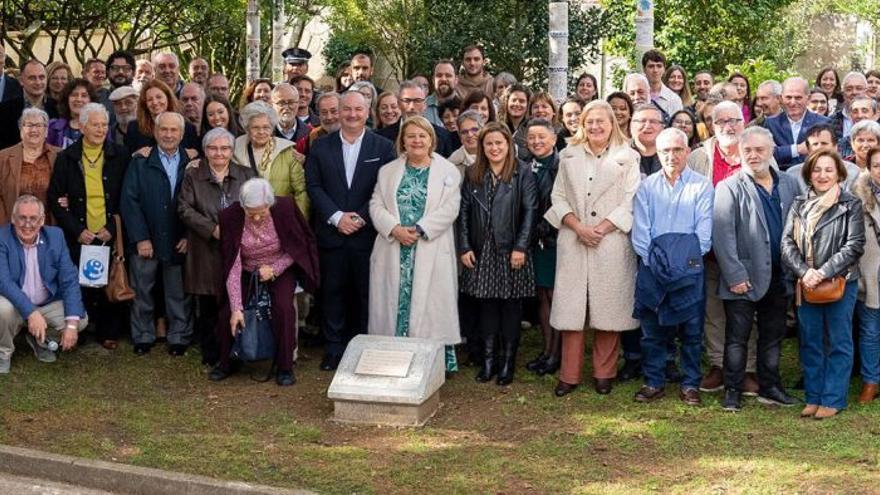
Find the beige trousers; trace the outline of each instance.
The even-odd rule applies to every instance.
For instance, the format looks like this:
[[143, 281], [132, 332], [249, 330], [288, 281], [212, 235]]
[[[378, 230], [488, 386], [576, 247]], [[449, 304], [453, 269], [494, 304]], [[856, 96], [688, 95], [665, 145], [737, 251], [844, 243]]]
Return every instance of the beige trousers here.
[[[26, 322], [9, 300], [0, 295], [0, 358], [10, 359], [14, 351], [14, 339], [21, 329], [26, 327]], [[58, 300], [37, 308], [47, 322], [46, 336], [60, 343], [61, 333], [66, 325], [63, 302]], [[82, 331], [88, 324], [88, 318], [79, 319], [78, 331]]]

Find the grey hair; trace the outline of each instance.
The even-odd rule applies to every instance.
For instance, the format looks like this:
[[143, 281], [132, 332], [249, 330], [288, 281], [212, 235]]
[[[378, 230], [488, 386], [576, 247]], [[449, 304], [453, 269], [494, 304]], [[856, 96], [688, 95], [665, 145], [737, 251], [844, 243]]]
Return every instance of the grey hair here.
[[775, 96], [781, 96], [782, 92], [782, 84], [775, 80], [767, 80], [758, 85], [758, 89], [765, 87], [769, 87], [772, 95]]
[[109, 121], [109, 113], [104, 105], [95, 102], [91, 102], [84, 105], [80, 111], [79, 119], [80, 125], [86, 125], [88, 121], [91, 114], [96, 113], [102, 114]]
[[293, 91], [297, 94], [297, 98], [299, 98], [299, 92], [297, 88], [293, 85], [289, 83], [283, 82], [276, 85], [272, 90], [270, 95], [275, 96], [282, 89], [289, 89]]
[[632, 82], [637, 81], [641, 84], [649, 88], [650, 88], [650, 84], [647, 78], [644, 74], [640, 73], [630, 73], [625, 76], [623, 83], [623, 90], [626, 91], [626, 89]]
[[44, 110], [34, 107], [30, 107], [23, 110], [18, 122], [19, 130], [22, 127], [25, 120], [32, 117], [37, 117], [42, 121], [44, 125], [48, 125], [49, 120], [49, 116]]
[[878, 110], [878, 101], [870, 96], [865, 95], [861, 95], [853, 98], [852, 102], [849, 104], [851, 108], [852, 104], [858, 101], [863, 101], [865, 100], [870, 101], [872, 110], [876, 114]]
[[243, 208], [257, 208], [265, 206], [272, 207], [275, 202], [275, 197], [273, 189], [270, 183], [264, 178], [257, 177], [250, 179], [243, 183], [240, 189], [239, 198], [240, 203]]
[[763, 137], [768, 143], [769, 141], [771, 152], [775, 147], [775, 141], [770, 131], [763, 127], [759, 126], [750, 126], [745, 129], [740, 136], [739, 139], [740, 145], [749, 139], [755, 137]]
[[724, 111], [728, 111], [735, 112], [741, 120], [743, 117], [742, 108], [737, 104], [732, 101], [728, 100], [723, 100], [716, 105], [712, 110], [711, 115], [713, 122], [715, 121], [720, 113]]
[[182, 87], [181, 92], [182, 93], [184, 88], [189, 87], [195, 87], [198, 91], [202, 100], [206, 99], [206, 94], [204, 89], [200, 84], [196, 83], [190, 81], [190, 82], [185, 83]]
[[405, 89], [417, 89], [424, 94], [424, 88], [413, 80], [406, 80], [401, 82], [398, 89], [397, 93], [398, 99]]
[[864, 120], [854, 124], [850, 131], [850, 139], [853, 140], [859, 134], [863, 132], [869, 132], [872, 134], [880, 141], [880, 123], [869, 119], [870, 120]]
[[151, 60], [154, 65], [158, 62], [155, 61], [160, 57], [165, 56], [169, 56], [173, 58], [175, 62], [175, 64], [179, 66], [179, 60], [177, 56], [177, 55], [172, 52], [161, 52], [153, 55]]
[[805, 94], [809, 94], [809, 82], [802, 77], [796, 76], [785, 79], [783, 83], [783, 87], [793, 84], [799, 84], [803, 89]]
[[518, 82], [515, 76], [508, 72], [501, 72], [495, 76], [493, 82], [493, 86], [502, 83], [508, 86], [515, 84]]
[[658, 107], [652, 103], [645, 103], [635, 107], [632, 113], [633, 116], [638, 113], [645, 111], [651, 111], [656, 112], [660, 117], [663, 121], [663, 114], [659, 107]]
[[202, 148], [205, 149], [208, 145], [221, 138], [226, 138], [229, 142], [231, 146], [234, 146], [235, 140], [235, 136], [225, 128], [221, 127], [217, 127], [208, 131], [205, 135], [202, 140]]
[[336, 100], [338, 106], [341, 106], [341, 95], [336, 92], [326, 92], [328, 93], [323, 93], [315, 100], [315, 104], [316, 108], [320, 105], [321, 101], [327, 98], [332, 98]]
[[18, 210], [20, 205], [27, 204], [37, 204], [39, 207], [39, 212], [41, 217], [45, 215], [45, 206], [41, 200], [35, 196], [30, 194], [23, 194], [16, 199], [13, 206], [12, 211], [12, 215], [17, 215]]
[[253, 119], [262, 116], [269, 118], [273, 130], [278, 124], [278, 118], [277, 113], [273, 107], [262, 101], [258, 100], [250, 103], [241, 109], [239, 120], [241, 125], [245, 131], [248, 131], [251, 123]]
[[[157, 115], [154, 120], [154, 124], [158, 129], [159, 123], [163, 116], [169, 115], [174, 116], [177, 121], [179, 122], [179, 126], [181, 130], [185, 130], [186, 121], [183, 116], [179, 113], [171, 111], [164, 111]], [[82, 111], [81, 114], [85, 114]]]
[[476, 122], [479, 129], [481, 129], [485, 125], [482, 114], [475, 110], [467, 110], [460, 113], [456, 119], [456, 123], [459, 128], [464, 120], [472, 120]]
[[348, 91], [353, 91], [360, 92], [360, 89], [364, 88], [368, 88], [372, 95], [371, 101], [375, 101], [377, 98], [377, 91], [375, 87], [371, 82], [367, 81], [357, 81], [348, 88]]
[[681, 130], [675, 127], [668, 127], [660, 132], [656, 139], [659, 149], [659, 141], [664, 140], [675, 138], [679, 139], [683, 143], [686, 148], [688, 147], [688, 138], [686, 134]]
[[867, 80], [865, 76], [860, 72], [856, 71], [848, 72], [841, 82], [841, 86], [845, 85], [849, 79], [857, 78], [867, 86]]

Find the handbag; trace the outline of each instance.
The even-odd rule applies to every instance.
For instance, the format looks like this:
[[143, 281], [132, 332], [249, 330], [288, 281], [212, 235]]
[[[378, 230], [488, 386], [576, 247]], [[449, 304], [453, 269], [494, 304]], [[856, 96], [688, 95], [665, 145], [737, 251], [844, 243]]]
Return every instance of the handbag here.
[[273, 359], [275, 355], [275, 340], [272, 328], [271, 299], [268, 288], [265, 284], [259, 282], [259, 274], [255, 271], [251, 276], [251, 293], [247, 303], [244, 308], [244, 327], [239, 329], [234, 340], [230, 355], [236, 359], [249, 362]]
[[[836, 276], [821, 281], [814, 289], [810, 290], [805, 288], [801, 279], [798, 280], [797, 289], [797, 302], [799, 306], [802, 299], [812, 304], [829, 304], [838, 301], [843, 298], [845, 290], [846, 280], [844, 276]], [[807, 264], [812, 267], [812, 258], [807, 258]]]
[[111, 260], [111, 265], [107, 284], [105, 288], [105, 293], [109, 301], [114, 303], [130, 301], [136, 296], [129, 284], [126, 270], [123, 243], [123, 233], [120, 215], [114, 213], [113, 217], [115, 226], [115, 238]]

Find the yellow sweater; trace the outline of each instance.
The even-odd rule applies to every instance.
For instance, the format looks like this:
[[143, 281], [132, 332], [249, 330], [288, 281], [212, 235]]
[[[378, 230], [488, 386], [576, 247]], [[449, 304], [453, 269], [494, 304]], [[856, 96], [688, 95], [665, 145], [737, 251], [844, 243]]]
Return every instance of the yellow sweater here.
[[82, 163], [85, 180], [86, 198], [86, 226], [89, 231], [96, 233], [106, 226], [106, 209], [103, 185], [103, 177], [102, 173], [104, 158], [102, 146], [91, 146], [83, 140], [83, 152]]

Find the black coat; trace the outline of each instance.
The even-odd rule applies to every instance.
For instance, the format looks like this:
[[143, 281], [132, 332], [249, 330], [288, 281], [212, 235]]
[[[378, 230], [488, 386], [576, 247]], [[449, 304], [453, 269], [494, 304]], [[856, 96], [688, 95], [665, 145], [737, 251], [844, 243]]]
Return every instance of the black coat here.
[[[47, 194], [48, 207], [55, 218], [58, 225], [62, 228], [74, 262], [78, 263], [80, 244], [77, 237], [86, 229], [87, 199], [82, 159], [83, 144], [81, 139], [58, 154], [54, 166]], [[120, 196], [124, 177], [129, 161], [128, 152], [122, 147], [110, 142], [104, 142], [104, 160], [102, 168], [102, 177], [106, 217], [106, 229], [115, 237], [115, 226], [112, 216], [119, 213]], [[62, 208], [58, 203], [58, 199], [67, 196], [68, 208]]]
[[[25, 101], [23, 96], [20, 95], [11, 99], [0, 102], [0, 149], [4, 149], [14, 145], [20, 142], [20, 131], [18, 126], [18, 122], [25, 107]], [[56, 105], [50, 104], [48, 100], [44, 109], [51, 120], [59, 117]]]
[[538, 207], [535, 178], [527, 164], [519, 163], [510, 183], [499, 182], [490, 210], [488, 193], [492, 176], [491, 171], [487, 170], [480, 185], [475, 183], [466, 176], [462, 185], [461, 206], [457, 223], [457, 240], [459, 255], [473, 250], [477, 255], [482, 250], [489, 224], [491, 224], [495, 243], [501, 250], [528, 252]]
[[[456, 150], [462, 145], [458, 139], [458, 146], [455, 146], [455, 140], [452, 134], [442, 127], [432, 124], [436, 137], [435, 151], [446, 159]], [[400, 130], [400, 126], [406, 117], [402, 117], [393, 125], [377, 130], [376, 133], [388, 139], [395, 144]]]
[[178, 167], [174, 192], [172, 197], [170, 183], [158, 154], [158, 148], [154, 146], [148, 158], [137, 155], [133, 158], [126, 172], [121, 197], [120, 208], [130, 251], [134, 251], [137, 242], [148, 240], [152, 242], [155, 259], [180, 265], [185, 261], [185, 255], [177, 253], [175, 246], [181, 240], [186, 238], [186, 228], [179, 218], [177, 201], [188, 160], [185, 149], [181, 146], [178, 150], [181, 158]]
[[798, 196], [792, 203], [784, 230], [781, 247], [783, 263], [800, 279], [809, 268], [816, 268], [829, 278], [840, 275], [847, 276], [847, 281], [856, 280], [859, 275], [858, 261], [864, 252], [865, 238], [865, 231], [862, 201], [842, 189], [837, 203], [824, 213], [818, 224], [812, 239], [814, 256], [812, 266], [808, 265], [794, 238], [793, 227], [796, 218], [804, 222], [803, 207], [806, 199], [806, 195]]
[[[558, 154], [555, 150], [553, 153], [553, 160], [547, 168], [547, 172], [539, 176], [533, 171], [536, 184], [537, 206], [533, 239], [535, 244], [541, 243], [545, 247], [551, 247], [556, 246], [556, 239], [559, 231], [552, 226], [542, 217], [552, 206], [551, 196], [555, 180], [558, 173], [559, 158]], [[538, 160], [533, 158], [530, 167]]]

